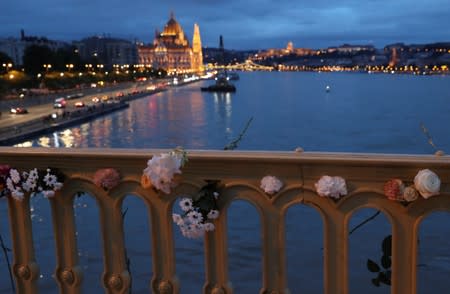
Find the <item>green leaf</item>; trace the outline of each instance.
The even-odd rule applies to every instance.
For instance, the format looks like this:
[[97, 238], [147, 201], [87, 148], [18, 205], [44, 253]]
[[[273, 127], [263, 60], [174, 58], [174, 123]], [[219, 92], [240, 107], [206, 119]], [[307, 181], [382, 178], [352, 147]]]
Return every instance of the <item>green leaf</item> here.
[[375, 285], [377, 287], [381, 286], [380, 285], [378, 278], [375, 278], [371, 280], [373, 285]]
[[370, 272], [379, 272], [380, 270], [380, 268], [377, 263], [376, 263], [370, 259], [368, 259], [367, 262], [367, 267]]
[[381, 259], [381, 263], [384, 269], [389, 269], [391, 266], [391, 260], [390, 256], [387, 255], [383, 255]]
[[385, 284], [387, 285], [391, 285], [391, 280], [385, 272], [380, 272], [378, 276], [378, 278], [380, 282]]
[[385, 273], [388, 279], [391, 280], [391, 270], [387, 270]]
[[386, 236], [382, 243], [382, 250], [384, 255], [386, 255], [391, 256], [392, 252], [392, 235], [387, 235], [389, 236]]

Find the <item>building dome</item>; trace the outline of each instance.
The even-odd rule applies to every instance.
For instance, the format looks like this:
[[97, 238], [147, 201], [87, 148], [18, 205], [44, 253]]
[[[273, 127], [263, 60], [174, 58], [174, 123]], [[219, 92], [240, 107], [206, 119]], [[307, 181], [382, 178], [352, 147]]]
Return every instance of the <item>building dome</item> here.
[[180, 25], [175, 19], [173, 13], [172, 13], [170, 19], [165, 26], [163, 31], [162, 34], [164, 36], [175, 36], [180, 35], [184, 36], [184, 33]]

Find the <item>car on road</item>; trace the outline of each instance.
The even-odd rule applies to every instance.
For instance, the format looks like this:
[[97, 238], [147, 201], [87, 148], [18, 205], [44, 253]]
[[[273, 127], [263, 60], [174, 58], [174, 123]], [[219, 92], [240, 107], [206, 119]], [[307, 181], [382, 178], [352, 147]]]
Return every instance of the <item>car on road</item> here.
[[93, 103], [99, 103], [100, 101], [101, 100], [97, 97], [93, 97], [92, 100]]
[[84, 94], [82, 93], [77, 93], [75, 94], [67, 95], [66, 97], [68, 100], [73, 99], [80, 98], [84, 96]]
[[55, 108], [65, 108], [66, 106], [66, 101], [64, 97], [60, 97], [60, 98], [55, 99], [53, 106]]
[[10, 109], [10, 113], [13, 114], [27, 114], [28, 112], [29, 111], [25, 108], [21, 107], [14, 107]]
[[82, 101], [78, 101], [74, 103], [75, 107], [80, 108], [85, 106], [85, 103]]

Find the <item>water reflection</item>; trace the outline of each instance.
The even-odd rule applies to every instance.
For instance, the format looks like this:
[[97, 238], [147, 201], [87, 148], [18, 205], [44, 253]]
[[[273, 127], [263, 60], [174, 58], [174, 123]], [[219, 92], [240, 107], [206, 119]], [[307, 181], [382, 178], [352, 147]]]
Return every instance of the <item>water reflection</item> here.
[[227, 139], [229, 142], [232, 135], [231, 119], [232, 115], [232, 93], [213, 93], [214, 101], [214, 112], [216, 115], [216, 120], [218, 120], [218, 123], [224, 127], [221, 132], [225, 133]]
[[33, 141], [27, 141], [14, 145], [14, 147], [32, 147], [34, 146]]
[[[306, 150], [340, 152], [411, 153], [428, 153], [433, 152], [420, 130], [420, 121], [424, 122], [439, 142], [439, 149], [450, 150], [450, 141], [446, 139], [446, 127], [450, 123], [448, 97], [450, 85], [446, 80], [432, 77], [350, 74], [334, 74], [253, 72], [242, 74], [235, 93], [217, 93], [201, 92], [199, 88], [209, 82], [200, 82], [162, 92], [130, 102], [130, 107], [74, 128], [68, 128], [71, 132], [71, 143], [65, 142], [60, 131], [57, 140], [50, 136], [15, 145], [22, 146], [148, 148], [172, 148], [180, 144], [189, 149], [220, 149], [236, 137], [250, 117], [254, 118], [251, 127], [240, 144], [238, 149], [255, 150], [290, 150], [300, 145]], [[325, 85], [330, 85], [333, 91], [325, 92]]]
[[39, 145], [43, 147], [50, 147], [50, 141], [51, 141], [49, 137], [41, 137], [39, 140]]
[[57, 149], [58, 148], [60, 147], [58, 137], [58, 135], [55, 131], [53, 134], [54, 145]]

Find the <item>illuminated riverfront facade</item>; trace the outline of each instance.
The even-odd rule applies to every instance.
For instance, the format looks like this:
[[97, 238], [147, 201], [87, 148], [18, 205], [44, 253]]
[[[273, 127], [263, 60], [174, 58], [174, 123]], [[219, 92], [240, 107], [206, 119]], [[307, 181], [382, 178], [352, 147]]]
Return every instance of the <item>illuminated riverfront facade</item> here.
[[155, 68], [161, 68], [170, 73], [203, 72], [203, 58], [199, 26], [194, 23], [194, 29], [192, 47], [190, 46], [189, 42], [184, 33], [183, 29], [176, 20], [172, 12], [170, 19], [165, 26], [161, 33], [157, 31], [152, 45], [148, 46], [139, 46], [138, 49], [139, 62], [145, 65], [149, 65]]

